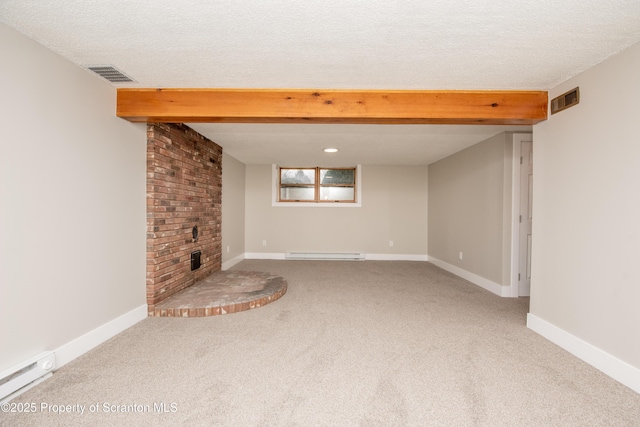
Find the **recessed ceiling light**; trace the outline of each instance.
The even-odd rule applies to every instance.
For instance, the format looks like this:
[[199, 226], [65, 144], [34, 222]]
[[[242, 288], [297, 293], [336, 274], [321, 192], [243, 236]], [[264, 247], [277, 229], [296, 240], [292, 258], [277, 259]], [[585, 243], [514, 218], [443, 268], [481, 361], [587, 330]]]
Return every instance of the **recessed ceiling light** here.
[[338, 149], [336, 148], [326, 148], [325, 147], [324, 152], [329, 153], [334, 153], [338, 151]]

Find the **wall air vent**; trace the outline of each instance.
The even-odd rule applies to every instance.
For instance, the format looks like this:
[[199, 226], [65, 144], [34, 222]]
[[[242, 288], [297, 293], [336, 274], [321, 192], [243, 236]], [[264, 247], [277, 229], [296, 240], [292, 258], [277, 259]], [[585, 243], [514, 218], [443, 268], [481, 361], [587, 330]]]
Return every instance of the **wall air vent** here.
[[579, 87], [573, 89], [551, 100], [551, 115], [561, 111], [578, 104], [580, 100]]
[[87, 68], [105, 79], [113, 83], [122, 83], [133, 82], [135, 81], [114, 67], [107, 65], [102, 65], [100, 66], [88, 66]]

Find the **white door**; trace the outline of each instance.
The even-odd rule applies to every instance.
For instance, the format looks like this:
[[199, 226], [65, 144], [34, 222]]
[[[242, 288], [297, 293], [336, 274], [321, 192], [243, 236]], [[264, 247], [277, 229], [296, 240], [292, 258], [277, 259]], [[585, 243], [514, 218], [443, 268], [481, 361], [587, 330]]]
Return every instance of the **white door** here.
[[528, 141], [521, 141], [520, 189], [519, 244], [519, 259], [518, 292], [519, 296], [530, 296], [531, 267], [531, 252], [532, 230], [532, 197], [533, 173], [532, 142]]

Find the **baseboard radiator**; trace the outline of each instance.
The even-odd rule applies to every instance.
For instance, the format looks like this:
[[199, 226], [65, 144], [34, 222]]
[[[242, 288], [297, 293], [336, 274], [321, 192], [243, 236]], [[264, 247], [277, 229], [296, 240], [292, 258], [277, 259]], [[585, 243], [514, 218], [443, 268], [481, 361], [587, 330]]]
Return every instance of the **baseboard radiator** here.
[[44, 352], [34, 357], [27, 360], [22, 363], [0, 373], [0, 402], [5, 402], [25, 391], [29, 388], [51, 376], [55, 366], [55, 352]]
[[296, 260], [365, 260], [365, 253], [323, 253], [301, 252], [292, 252], [285, 254], [285, 259]]

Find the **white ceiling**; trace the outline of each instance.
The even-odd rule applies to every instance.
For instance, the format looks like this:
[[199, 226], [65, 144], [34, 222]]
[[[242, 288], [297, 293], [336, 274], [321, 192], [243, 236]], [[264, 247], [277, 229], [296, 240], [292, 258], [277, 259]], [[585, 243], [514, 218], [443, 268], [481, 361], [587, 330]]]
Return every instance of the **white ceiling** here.
[[[223, 146], [224, 152], [248, 164], [278, 164], [288, 166], [352, 166], [357, 164], [412, 165], [427, 165], [505, 130], [527, 130], [531, 127], [482, 126], [424, 125], [360, 125], [338, 124], [326, 125], [308, 124], [189, 124], [195, 130], [204, 135], [215, 135], [213, 139]], [[338, 153], [324, 153], [323, 148], [338, 148]]]
[[[121, 84], [117, 87], [305, 88], [366, 89], [548, 90], [640, 40], [640, 0], [509, 0], [406, 0], [402, 1], [336, 0], [311, 1], [277, 0], [208, 1], [196, 0], [0, 0], [0, 21], [16, 29], [78, 65], [113, 65], [137, 81], [133, 84]], [[246, 163], [335, 164], [426, 164], [508, 129], [531, 130], [527, 128], [486, 126], [362, 125], [192, 124], [194, 128], [223, 146], [227, 153]], [[335, 146], [342, 149], [329, 160], [320, 148]]]

